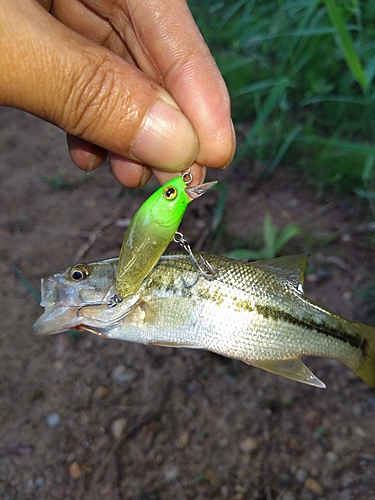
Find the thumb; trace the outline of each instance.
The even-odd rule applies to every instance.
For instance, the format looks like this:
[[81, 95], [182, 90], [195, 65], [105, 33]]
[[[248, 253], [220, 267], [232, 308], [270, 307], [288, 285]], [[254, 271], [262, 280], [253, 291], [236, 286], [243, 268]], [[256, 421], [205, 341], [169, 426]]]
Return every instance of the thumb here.
[[81, 36], [58, 22], [36, 2], [26, 2], [18, 0], [1, 0], [0, 21], [3, 31], [0, 41], [0, 65], [4, 68], [0, 75], [0, 104], [17, 107], [45, 119], [66, 131], [111, 152], [127, 157], [166, 171], [180, 171], [188, 167], [198, 155], [198, 140], [193, 127], [172, 98], [165, 90], [135, 67], [103, 47]]

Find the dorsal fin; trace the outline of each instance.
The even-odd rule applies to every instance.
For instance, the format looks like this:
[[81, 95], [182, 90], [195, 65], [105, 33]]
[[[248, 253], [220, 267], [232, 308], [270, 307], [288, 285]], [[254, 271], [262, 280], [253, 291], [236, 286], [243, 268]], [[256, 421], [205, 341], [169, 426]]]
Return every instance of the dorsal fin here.
[[308, 257], [307, 253], [295, 256], [285, 256], [277, 258], [271, 260], [251, 262], [248, 264], [262, 270], [266, 270], [286, 279], [300, 292], [303, 293], [304, 276], [307, 265]]

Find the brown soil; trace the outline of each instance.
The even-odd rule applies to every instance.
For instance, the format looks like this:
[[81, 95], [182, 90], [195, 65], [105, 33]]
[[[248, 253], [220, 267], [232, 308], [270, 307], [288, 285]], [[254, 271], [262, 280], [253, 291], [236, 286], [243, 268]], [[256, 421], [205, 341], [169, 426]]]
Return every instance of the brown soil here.
[[[98, 260], [118, 254], [127, 221], [152, 189], [136, 192], [120, 188], [106, 166], [91, 174], [84, 174], [71, 165], [62, 132], [24, 113], [9, 109], [0, 109], [0, 168], [1, 190], [0, 221], [1, 324], [0, 335], [0, 498], [5, 500], [126, 499], [168, 499], [346, 500], [375, 499], [375, 393], [342, 364], [324, 359], [307, 359], [308, 366], [328, 385], [326, 391], [306, 386], [207, 352], [152, 347], [102, 339], [88, 333], [77, 338], [70, 334], [39, 338], [32, 335], [31, 326], [42, 311], [18, 271], [38, 290], [40, 277], [50, 275], [80, 260]], [[229, 188], [224, 217], [214, 237], [204, 232], [211, 222], [220, 191], [209, 193], [190, 207], [181, 229], [193, 245], [217, 253], [259, 236], [266, 211], [280, 228], [291, 222], [302, 225], [312, 238], [308, 246], [301, 236], [291, 241], [282, 253], [311, 252], [312, 271], [305, 286], [309, 298], [348, 318], [374, 324], [374, 310], [360, 300], [360, 292], [374, 282], [375, 249], [362, 225], [370, 220], [367, 207], [355, 198], [319, 198], [303, 176], [280, 169], [256, 191], [250, 191], [249, 170], [232, 171], [213, 173]]]

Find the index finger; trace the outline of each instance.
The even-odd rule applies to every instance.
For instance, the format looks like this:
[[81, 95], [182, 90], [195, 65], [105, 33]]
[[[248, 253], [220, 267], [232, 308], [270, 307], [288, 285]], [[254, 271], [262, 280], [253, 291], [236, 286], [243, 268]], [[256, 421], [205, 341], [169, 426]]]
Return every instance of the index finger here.
[[233, 158], [235, 147], [235, 136], [230, 114], [230, 100], [226, 86], [219, 70], [197, 26], [185, 1], [167, 0], [128, 0], [129, 15], [142, 51], [147, 53], [154, 65], [154, 69], [140, 68], [148, 72], [157, 71], [162, 84], [173, 97], [192, 124], [198, 136], [200, 147], [196, 162], [214, 168], [227, 166]]

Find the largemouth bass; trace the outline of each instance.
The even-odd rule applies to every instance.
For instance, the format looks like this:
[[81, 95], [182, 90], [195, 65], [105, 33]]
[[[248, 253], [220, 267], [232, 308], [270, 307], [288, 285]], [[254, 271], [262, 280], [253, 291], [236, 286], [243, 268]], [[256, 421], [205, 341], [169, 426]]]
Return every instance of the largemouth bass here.
[[156, 264], [174, 237], [189, 203], [206, 192], [218, 182], [214, 181], [189, 188], [182, 177], [177, 177], [162, 186], [156, 191], [143, 203], [134, 216], [124, 238], [120, 254], [116, 279], [116, 298], [123, 298], [135, 293]]
[[[294, 380], [319, 387], [326, 387], [301, 361], [301, 356], [319, 356], [339, 360], [353, 370], [370, 386], [375, 388], [375, 328], [347, 320], [309, 301], [302, 289], [307, 256], [293, 256], [249, 263], [203, 253], [194, 253], [195, 259], [204, 259], [214, 269], [214, 275], [208, 278], [201, 274], [191, 256], [178, 252], [163, 256], [142, 284], [137, 292], [114, 307], [108, 306], [114, 293], [118, 259], [110, 259], [88, 264], [79, 264], [42, 281], [42, 305], [46, 310], [32, 327], [36, 334], [55, 334], [71, 329], [87, 331], [109, 338], [154, 345], [205, 349], [246, 363]], [[79, 282], [72, 278], [78, 270], [82, 276]]]

